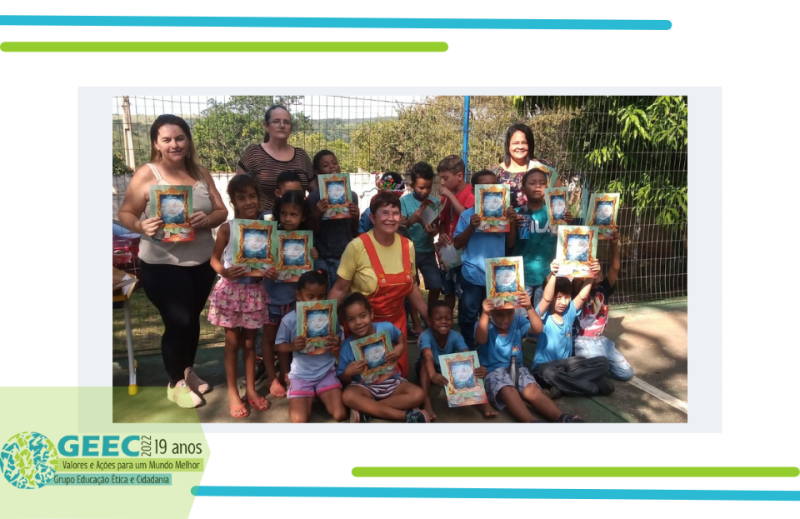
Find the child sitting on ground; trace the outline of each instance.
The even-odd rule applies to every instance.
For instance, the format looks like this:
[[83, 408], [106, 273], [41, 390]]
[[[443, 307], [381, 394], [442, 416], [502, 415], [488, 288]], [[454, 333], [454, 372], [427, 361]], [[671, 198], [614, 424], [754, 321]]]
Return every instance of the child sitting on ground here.
[[[483, 311], [475, 330], [475, 340], [481, 365], [486, 368], [485, 389], [490, 403], [498, 409], [508, 408], [510, 413], [519, 421], [528, 423], [536, 421], [526, 406], [527, 401], [535, 411], [551, 421], [564, 422], [583, 422], [580, 417], [564, 413], [543, 393], [530, 371], [522, 366], [522, 340], [524, 336], [531, 336], [542, 331], [542, 321], [532, 307], [530, 297], [522, 291], [519, 295], [520, 302], [527, 312], [527, 316], [515, 316], [515, 308], [495, 309], [492, 299], [484, 299], [483, 304]], [[518, 371], [518, 381], [513, 380], [509, 369], [511, 357], [516, 357], [516, 364]]]
[[[336, 378], [334, 352], [338, 350], [341, 340], [340, 336], [332, 335], [327, 338], [326, 347], [322, 353], [304, 354], [298, 353], [306, 347], [306, 337], [297, 335], [297, 314], [296, 309], [283, 316], [275, 341], [277, 352], [294, 352], [289, 377], [289, 414], [292, 423], [308, 423], [314, 398], [318, 397], [334, 420], [343, 421], [346, 417], [346, 410], [342, 402], [341, 382]], [[296, 300], [302, 302], [326, 300], [328, 286], [327, 278], [323, 270], [305, 272], [297, 281]]]
[[[446, 301], [438, 300], [428, 303], [428, 314], [431, 321], [431, 327], [423, 332], [419, 338], [420, 355], [416, 361], [415, 368], [421, 386], [425, 396], [423, 408], [428, 414], [432, 421], [436, 419], [430, 400], [430, 387], [431, 383], [445, 387], [448, 383], [441, 371], [439, 356], [469, 350], [461, 334], [453, 330], [453, 310]], [[480, 409], [488, 417], [498, 414], [489, 404], [480, 404]], [[482, 366], [474, 370], [475, 377], [482, 378], [486, 377], [486, 368]]]
[[602, 356], [608, 359], [610, 365], [609, 372], [613, 377], [623, 381], [630, 380], [634, 375], [634, 370], [627, 360], [617, 349], [612, 341], [603, 335], [609, 314], [608, 301], [614, 290], [620, 268], [620, 241], [618, 232], [613, 232], [610, 243], [612, 256], [611, 262], [605, 278], [601, 278], [600, 271], [596, 271], [588, 301], [576, 321], [576, 331], [574, 345], [574, 352], [576, 356], [590, 357]]
[[[595, 357], [591, 358], [572, 356], [572, 333], [574, 322], [578, 313], [585, 306], [592, 285], [591, 278], [586, 278], [580, 291], [576, 298], [572, 301], [572, 283], [568, 278], [555, 276], [561, 263], [555, 259], [551, 264], [551, 273], [546, 283], [542, 299], [538, 309], [543, 325], [537, 339], [537, 347], [532, 366], [534, 376], [540, 385], [550, 390], [550, 397], [554, 399], [563, 395], [576, 396], [610, 395], [615, 389], [613, 384], [604, 377], [609, 368], [608, 360], [604, 357]], [[595, 260], [591, 266], [593, 273], [600, 270], [600, 263]]]
[[386, 364], [395, 363], [406, 351], [406, 341], [399, 329], [390, 323], [384, 322], [372, 323], [373, 315], [370, 303], [363, 294], [357, 292], [350, 295], [343, 301], [341, 311], [344, 315], [346, 323], [352, 335], [341, 345], [337, 374], [341, 382], [345, 387], [342, 398], [345, 405], [351, 409], [350, 419], [351, 423], [370, 422], [373, 416], [381, 419], [414, 423], [431, 422], [426, 411], [417, 408], [424, 400], [422, 389], [402, 378], [398, 367], [391, 377], [379, 383], [365, 384], [361, 379], [361, 374], [367, 367], [366, 361], [356, 361], [351, 346], [351, 341], [387, 330], [393, 345], [393, 351], [385, 356]]

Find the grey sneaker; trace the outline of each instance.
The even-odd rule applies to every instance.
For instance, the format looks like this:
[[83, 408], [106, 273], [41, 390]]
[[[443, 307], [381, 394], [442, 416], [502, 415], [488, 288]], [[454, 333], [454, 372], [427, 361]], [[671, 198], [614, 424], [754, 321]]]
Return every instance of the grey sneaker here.
[[406, 413], [406, 423], [430, 423], [429, 417], [426, 411], [416, 408], [415, 409], [407, 410]]

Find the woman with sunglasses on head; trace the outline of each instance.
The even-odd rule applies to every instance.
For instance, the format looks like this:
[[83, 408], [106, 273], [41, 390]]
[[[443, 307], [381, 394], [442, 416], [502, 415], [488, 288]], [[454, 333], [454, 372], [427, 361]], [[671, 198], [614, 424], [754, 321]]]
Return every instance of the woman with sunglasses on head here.
[[288, 141], [292, 132], [292, 117], [287, 108], [279, 105], [272, 105], [265, 113], [264, 125], [265, 131], [264, 143], [247, 146], [241, 157], [237, 169], [237, 173], [250, 172], [258, 178], [259, 185], [264, 196], [261, 201], [259, 212], [271, 212], [276, 199], [277, 177], [281, 172], [289, 170], [298, 170], [303, 173], [300, 177], [303, 191], [312, 191], [318, 188], [317, 181], [311, 160], [305, 150], [289, 145]]

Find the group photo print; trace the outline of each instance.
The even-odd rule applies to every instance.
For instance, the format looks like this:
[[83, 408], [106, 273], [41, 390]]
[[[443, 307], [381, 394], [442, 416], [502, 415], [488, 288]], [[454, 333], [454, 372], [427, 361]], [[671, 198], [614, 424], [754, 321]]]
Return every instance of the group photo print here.
[[112, 97], [113, 357], [113, 421], [119, 423], [531, 423], [666, 423], [688, 423], [688, 96], [549, 96], [361, 95], [116, 95]]

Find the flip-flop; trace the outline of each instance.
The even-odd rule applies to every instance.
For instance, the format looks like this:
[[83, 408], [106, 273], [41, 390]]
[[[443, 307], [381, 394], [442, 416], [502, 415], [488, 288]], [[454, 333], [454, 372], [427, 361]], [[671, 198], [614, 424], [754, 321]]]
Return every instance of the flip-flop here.
[[270, 402], [262, 396], [259, 400], [248, 399], [248, 403], [258, 411], [267, 411], [270, 407]]
[[239, 419], [240, 418], [244, 418], [248, 417], [250, 413], [246, 406], [247, 405], [243, 402], [239, 405], [230, 404], [230, 411], [231, 417]]
[[557, 422], [562, 423], [584, 423], [583, 419], [578, 416], [564, 413], [565, 414], [561, 414], [557, 421]]

